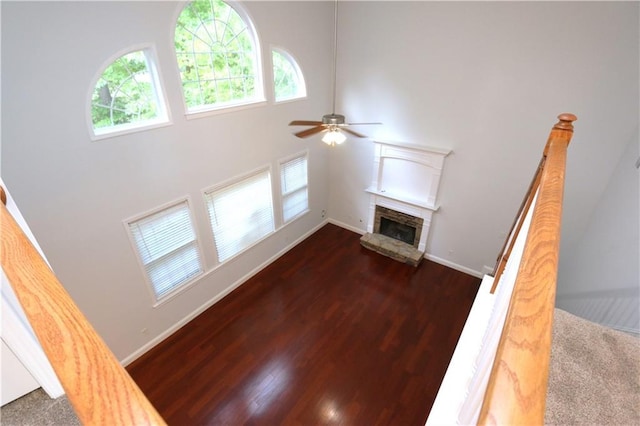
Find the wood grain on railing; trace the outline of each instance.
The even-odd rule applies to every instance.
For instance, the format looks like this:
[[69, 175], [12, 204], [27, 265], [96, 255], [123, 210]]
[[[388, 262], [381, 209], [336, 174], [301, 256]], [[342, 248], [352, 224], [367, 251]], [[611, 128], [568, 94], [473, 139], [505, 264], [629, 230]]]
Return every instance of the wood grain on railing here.
[[3, 203], [0, 207], [0, 233], [1, 237], [0, 254], [1, 265], [28, 319], [81, 422], [86, 425], [165, 425], [164, 421], [118, 361], [75, 304], [36, 249], [31, 243]]
[[505, 323], [480, 414], [479, 424], [520, 424], [543, 425], [547, 388], [553, 315], [555, 299], [566, 155], [567, 148], [573, 133], [572, 123], [577, 118], [571, 114], [560, 114], [558, 123], [553, 127], [544, 152], [546, 159], [531, 223]]

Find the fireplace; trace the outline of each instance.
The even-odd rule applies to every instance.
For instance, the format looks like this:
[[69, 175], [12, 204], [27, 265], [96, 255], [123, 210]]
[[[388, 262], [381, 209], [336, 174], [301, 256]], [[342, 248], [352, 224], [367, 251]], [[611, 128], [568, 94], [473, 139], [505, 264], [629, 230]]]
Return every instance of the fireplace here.
[[451, 152], [449, 150], [389, 142], [376, 142], [373, 179], [371, 186], [365, 190], [370, 194], [370, 205], [367, 232], [361, 239], [361, 244], [367, 248], [406, 263], [417, 266], [425, 254], [432, 214], [437, 211], [437, 194], [444, 158]]
[[382, 217], [380, 225], [379, 233], [409, 244], [413, 245], [415, 240], [416, 228], [408, 225], [397, 222], [393, 220]]
[[411, 245], [416, 248], [418, 248], [423, 225], [424, 219], [407, 214], [388, 208], [377, 205], [375, 211], [374, 227], [373, 232], [387, 236]]

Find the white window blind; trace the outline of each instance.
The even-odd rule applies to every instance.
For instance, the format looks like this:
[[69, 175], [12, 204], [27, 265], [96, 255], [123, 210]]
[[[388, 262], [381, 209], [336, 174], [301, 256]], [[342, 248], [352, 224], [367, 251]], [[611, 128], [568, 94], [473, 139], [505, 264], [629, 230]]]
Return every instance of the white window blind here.
[[264, 170], [242, 180], [210, 192], [206, 192], [205, 196], [218, 256], [219, 263], [232, 257], [275, 230], [273, 214], [273, 207], [270, 174], [269, 170]]
[[308, 210], [308, 194], [307, 153], [280, 164], [281, 178], [281, 185], [283, 209], [283, 221], [286, 223]]
[[158, 300], [203, 272], [201, 257], [195, 234], [187, 201], [177, 204], [142, 218], [128, 223], [129, 229], [141, 262]]

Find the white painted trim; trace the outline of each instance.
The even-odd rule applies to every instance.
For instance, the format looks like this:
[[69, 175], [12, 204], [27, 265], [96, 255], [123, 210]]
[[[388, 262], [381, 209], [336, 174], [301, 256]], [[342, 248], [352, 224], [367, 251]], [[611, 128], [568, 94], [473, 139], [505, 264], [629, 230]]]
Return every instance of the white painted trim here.
[[615, 325], [611, 325], [604, 323], [605, 324], [600, 324], [602, 325], [613, 329], [619, 331], [627, 333], [639, 338], [640, 338], [640, 329], [636, 329], [628, 327]]
[[[174, 200], [153, 209], [136, 215], [123, 220], [122, 222], [133, 252], [145, 281], [150, 296], [152, 301], [152, 307], [156, 308], [160, 306], [197, 283], [206, 273], [206, 268], [202, 243], [197, 227], [192, 207], [191, 197], [188, 195]], [[154, 285], [149, 276], [129, 225], [151, 216], [165, 211], [182, 203], [186, 203], [192, 227], [195, 237], [201, 271], [197, 274], [160, 297], [156, 293]]]
[[[0, 276], [1, 296], [1, 313], [2, 317], [0, 334], [7, 345], [34, 378], [51, 398], [57, 398], [65, 393], [51, 365], [34, 333], [26, 316], [11, 287], [8, 279], [3, 270]], [[49, 263], [14, 201], [6, 185], [0, 177], [0, 184], [5, 190], [7, 198], [6, 206], [8, 210], [47, 264]]]
[[366, 231], [355, 227], [334, 219], [328, 219], [328, 223], [330, 223], [343, 228], [359, 234], [364, 235]]
[[474, 276], [478, 278], [483, 278], [484, 274], [482, 272], [478, 271], [472, 269], [433, 255], [426, 253], [424, 257], [429, 260], [434, 262], [451, 268], [464, 273]]
[[214, 115], [232, 112], [254, 107], [266, 105], [267, 103], [265, 87], [266, 82], [263, 63], [264, 61], [261, 42], [257, 29], [254, 24], [254, 20], [248, 11], [239, 1], [233, 0], [225, 0], [224, 2], [236, 12], [247, 26], [247, 31], [254, 44], [256, 64], [255, 65], [256, 79], [255, 88], [256, 94], [250, 99], [246, 99], [239, 101], [234, 101], [224, 105], [220, 104], [198, 106], [190, 109], [187, 104], [180, 72], [177, 60], [177, 54], [174, 41], [177, 22], [188, 2], [178, 2], [172, 21], [172, 26], [170, 30], [172, 50], [174, 54], [174, 60], [175, 70], [179, 78], [180, 84], [180, 88], [183, 104], [184, 115], [186, 120], [198, 119]]
[[[280, 223], [279, 228], [294, 221], [310, 212], [310, 205], [309, 172], [309, 148], [278, 160], [278, 166], [276, 184], [272, 178], [272, 191], [274, 196], [278, 194], [277, 198], [278, 203], [274, 203], [274, 210], [277, 210], [277, 216]], [[287, 196], [294, 192], [298, 191], [303, 188], [299, 188], [286, 194], [283, 193], [282, 180], [283, 165], [298, 158], [304, 158], [306, 159], [306, 167], [307, 171], [306, 178], [306, 184], [304, 187], [307, 191], [307, 208], [293, 217], [286, 221], [284, 217], [284, 206], [285, 196]], [[277, 186], [277, 191], [273, 191], [273, 185]]]
[[[167, 96], [165, 90], [165, 86], [162, 74], [158, 62], [158, 56], [154, 43], [143, 43], [130, 46], [121, 50], [112, 55], [104, 62], [101, 65], [91, 81], [87, 98], [86, 109], [86, 119], [91, 140], [95, 142], [115, 137], [168, 126], [173, 125], [172, 118]], [[144, 53], [148, 73], [151, 77], [153, 90], [158, 109], [158, 117], [148, 120], [118, 125], [97, 129], [93, 127], [92, 106], [92, 97], [98, 82], [108, 67], [110, 66], [117, 60], [124, 56], [139, 51]]]
[[0, 356], [0, 370], [2, 373], [2, 381], [0, 395], [0, 405], [3, 406], [39, 388], [40, 385], [8, 346], [4, 340], [0, 339], [1, 343]]
[[[373, 234], [375, 222], [377, 206], [385, 207], [423, 220], [417, 248], [420, 252], [426, 252], [427, 242], [433, 213], [438, 210], [436, 202], [445, 157], [452, 151], [387, 142], [375, 141], [375, 149], [372, 184], [364, 191], [370, 194], [369, 209], [367, 231]], [[403, 167], [419, 167], [409, 172], [417, 183], [408, 184], [396, 181], [392, 176], [402, 176], [404, 172], [400, 173], [391, 166], [391, 172], [387, 166], [398, 162], [402, 162]]]
[[215, 104], [215, 106], [209, 106], [197, 107], [202, 109], [195, 108], [191, 110], [186, 110], [185, 117], [188, 120], [198, 119], [221, 114], [231, 113], [243, 110], [267, 105], [267, 101], [263, 98], [255, 98], [257, 99], [247, 100], [242, 103], [228, 104]]
[[[479, 278], [483, 278], [485, 274], [483, 273], [447, 260], [441, 258], [427, 253], [425, 253], [424, 258], [439, 264], [449, 267], [453, 269], [467, 274]], [[365, 231], [342, 222], [334, 219], [329, 219], [328, 222], [335, 225], [359, 234], [364, 236]]]
[[365, 192], [376, 196], [385, 198], [403, 203], [412, 205], [421, 208], [433, 211], [438, 211], [439, 207], [438, 205], [432, 205], [418, 201], [420, 200], [410, 199], [401, 195], [397, 195], [392, 193], [388, 193], [384, 191], [380, 191], [373, 187], [368, 187], [370, 188], [365, 189]]
[[406, 214], [423, 220], [417, 249], [421, 252], [426, 252], [427, 241], [430, 229], [432, 219], [433, 211], [412, 204], [408, 204], [395, 198], [385, 197], [381, 197], [371, 193], [367, 231], [374, 234], [374, 228], [377, 206], [382, 207]]
[[[299, 62], [289, 50], [278, 45], [270, 45], [269, 58], [270, 63], [271, 91], [272, 100], [273, 104], [277, 104], [295, 101], [307, 98], [306, 82]], [[285, 57], [295, 70], [302, 86], [301, 93], [290, 97], [278, 100], [276, 96], [275, 80], [273, 58], [273, 51]]]
[[476, 359], [482, 346], [484, 338], [495, 299], [495, 295], [489, 292], [494, 281], [493, 277], [485, 275], [477, 293], [447, 369], [427, 419], [426, 426], [445, 425], [458, 425], [458, 414], [466, 399], [470, 381], [476, 371]]
[[[329, 223], [351, 231], [364, 236], [365, 231], [337, 220], [333, 219], [326, 219], [318, 225], [310, 230], [294, 241], [270, 258], [252, 270], [189, 314], [152, 340], [135, 351], [130, 355], [121, 360], [123, 367], [128, 365], [160, 343], [172, 334], [192, 320], [254, 276], [325, 225]], [[432, 255], [426, 254], [425, 258], [448, 267], [479, 278], [484, 276], [479, 272]], [[205, 276], [211, 273], [213, 270], [205, 272]]]
[[158, 336], [122, 360], [121, 363], [124, 367], [128, 365], [160, 343], [172, 334], [202, 313], [258, 273], [282, 256], [298, 244], [328, 223], [326, 219], [315, 227], [288, 245], [280, 251], [245, 275], [209, 300], [178, 322]]
[[65, 393], [51, 365], [33, 331], [20, 304], [17, 299], [6, 275], [2, 270], [1, 284], [2, 290], [2, 300], [1, 304], [2, 314], [2, 339], [36, 381], [51, 398], [58, 398]]
[[411, 149], [430, 153], [434, 153], [442, 155], [446, 157], [454, 150], [447, 148], [435, 147], [416, 144], [402, 142], [390, 141], [377, 140], [373, 140], [374, 143], [378, 144]]

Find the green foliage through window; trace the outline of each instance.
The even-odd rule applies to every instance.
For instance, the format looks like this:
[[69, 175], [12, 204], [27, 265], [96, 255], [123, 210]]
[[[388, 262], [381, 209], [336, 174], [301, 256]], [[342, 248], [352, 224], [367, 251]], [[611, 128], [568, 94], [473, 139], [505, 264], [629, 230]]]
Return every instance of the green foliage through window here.
[[233, 8], [221, 0], [196, 0], [186, 5], [178, 18], [175, 33], [175, 43], [176, 55], [182, 81], [185, 100], [188, 109], [192, 111], [203, 107], [221, 104], [239, 104], [257, 98], [257, 57], [250, 31], [246, 23]]
[[304, 81], [297, 65], [293, 59], [286, 53], [273, 49], [272, 53], [273, 73], [275, 97], [276, 101], [280, 101], [302, 97], [306, 96]]
[[96, 85], [92, 96], [91, 109], [92, 121], [94, 130], [104, 130], [116, 126], [149, 121], [159, 117], [159, 109], [153, 77], [149, 71], [144, 51], [137, 51], [122, 56], [117, 59], [106, 68]]

